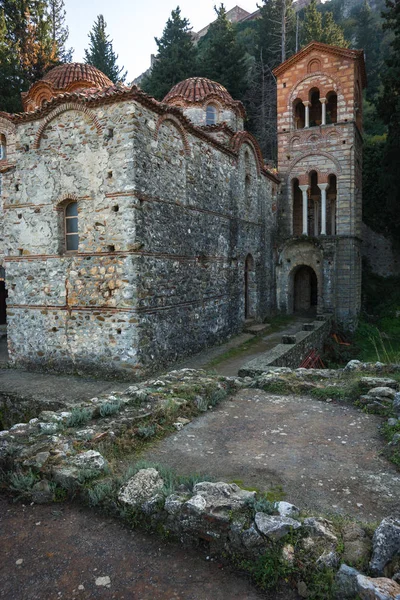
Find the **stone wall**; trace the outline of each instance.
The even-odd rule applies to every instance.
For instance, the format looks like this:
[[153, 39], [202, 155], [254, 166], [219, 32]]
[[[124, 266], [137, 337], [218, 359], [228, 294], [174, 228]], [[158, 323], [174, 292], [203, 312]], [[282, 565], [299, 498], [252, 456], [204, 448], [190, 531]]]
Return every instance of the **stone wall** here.
[[375, 232], [363, 223], [362, 246], [362, 255], [367, 261], [369, 266], [374, 274], [384, 277], [400, 277], [400, 252], [393, 247], [392, 241], [381, 234]]
[[239, 376], [243, 377], [247, 376], [254, 377], [263, 373], [270, 367], [288, 367], [294, 369], [298, 368], [310, 351], [315, 349], [320, 352], [322, 352], [325, 341], [331, 330], [331, 319], [329, 317], [311, 323], [306, 326], [314, 329], [299, 332], [294, 336], [288, 336], [288, 338], [295, 338], [292, 343], [285, 343], [293, 340], [286, 339], [284, 343], [279, 344], [271, 350], [263, 354], [259, 357], [245, 364], [239, 371]]
[[[246, 258], [250, 253], [254, 260], [253, 315], [262, 320], [274, 307], [274, 273], [272, 266], [272, 238], [275, 226], [272, 209], [274, 180], [261, 171], [253, 146], [245, 142], [234, 152], [200, 131], [196, 132], [173, 115], [162, 115], [149, 106], [132, 99], [87, 109], [78, 104], [62, 105], [48, 115], [17, 124], [15, 168], [3, 174], [4, 244], [8, 290], [8, 336], [10, 357], [12, 364], [71, 371], [78, 370], [130, 377], [150, 371], [222, 340], [241, 329], [244, 319], [244, 272]], [[79, 251], [65, 251], [64, 210], [70, 200], [78, 202]]]

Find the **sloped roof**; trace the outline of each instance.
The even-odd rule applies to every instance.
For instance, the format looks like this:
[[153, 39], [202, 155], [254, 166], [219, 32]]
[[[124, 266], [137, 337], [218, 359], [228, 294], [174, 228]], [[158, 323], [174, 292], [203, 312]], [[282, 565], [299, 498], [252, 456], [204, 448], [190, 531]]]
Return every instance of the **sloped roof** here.
[[331, 45], [313, 41], [273, 70], [274, 76], [281, 76], [285, 71], [304, 57], [314, 51], [322, 52], [351, 59], [359, 62], [361, 69], [363, 87], [366, 87], [366, 74], [364, 56], [364, 50], [355, 50]]

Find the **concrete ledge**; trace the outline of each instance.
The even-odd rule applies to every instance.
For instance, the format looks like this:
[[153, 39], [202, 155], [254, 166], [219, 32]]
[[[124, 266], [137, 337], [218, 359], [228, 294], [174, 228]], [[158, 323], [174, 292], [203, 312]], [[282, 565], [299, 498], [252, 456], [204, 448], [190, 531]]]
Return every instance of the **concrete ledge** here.
[[[331, 327], [331, 315], [325, 315], [322, 320], [320, 316], [308, 326], [304, 326], [302, 331], [298, 332], [295, 336], [285, 336], [282, 342], [269, 351], [247, 363], [240, 369], [239, 376], [243, 377], [248, 376], [253, 377], [261, 374], [273, 366], [281, 367], [298, 368], [303, 360], [312, 349], [316, 349], [322, 351], [325, 339], [329, 334]], [[294, 339], [288, 340], [289, 337]]]

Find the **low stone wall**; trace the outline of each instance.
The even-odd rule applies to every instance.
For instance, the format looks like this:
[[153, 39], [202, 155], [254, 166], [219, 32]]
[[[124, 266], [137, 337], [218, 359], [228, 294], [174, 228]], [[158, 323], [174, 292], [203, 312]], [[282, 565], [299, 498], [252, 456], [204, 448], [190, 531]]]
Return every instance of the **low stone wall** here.
[[304, 326], [308, 330], [303, 330], [292, 336], [284, 336], [281, 343], [269, 351], [247, 363], [240, 369], [239, 376], [243, 377], [248, 376], [253, 377], [261, 374], [270, 367], [281, 367], [298, 368], [303, 360], [312, 349], [316, 349], [322, 351], [325, 340], [329, 333], [331, 328], [331, 320], [329, 315], [319, 317], [317, 320]]

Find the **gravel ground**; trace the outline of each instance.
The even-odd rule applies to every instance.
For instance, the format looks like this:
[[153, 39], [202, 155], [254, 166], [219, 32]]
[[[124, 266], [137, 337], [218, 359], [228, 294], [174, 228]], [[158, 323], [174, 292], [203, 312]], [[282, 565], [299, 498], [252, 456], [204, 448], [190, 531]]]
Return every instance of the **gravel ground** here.
[[377, 429], [383, 419], [374, 415], [368, 415], [353, 407], [319, 401], [304, 397], [271, 395], [259, 390], [248, 389], [223, 402], [217, 407], [149, 450], [144, 457], [148, 460], [166, 464], [181, 474], [197, 473], [207, 474], [227, 482], [237, 480], [259, 489], [282, 488], [288, 501], [310, 511], [347, 514], [368, 521], [375, 521], [400, 511], [400, 473], [380, 454], [384, 446]]
[[66, 504], [24, 506], [0, 496], [0, 598], [6, 600], [95, 600], [99, 599], [144, 600], [296, 600], [298, 596], [289, 590], [283, 590], [279, 593], [264, 594], [256, 590], [245, 576], [233, 572], [230, 567], [209, 558], [204, 553], [162, 540], [158, 537], [127, 529], [123, 524], [84, 508]]

